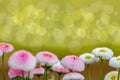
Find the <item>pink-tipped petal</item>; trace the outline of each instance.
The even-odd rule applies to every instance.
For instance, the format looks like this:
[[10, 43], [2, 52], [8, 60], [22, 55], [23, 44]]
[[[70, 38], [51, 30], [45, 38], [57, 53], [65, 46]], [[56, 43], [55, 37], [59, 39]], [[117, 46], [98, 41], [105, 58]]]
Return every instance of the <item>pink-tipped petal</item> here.
[[58, 62], [58, 63], [53, 65], [52, 68], [53, 71], [60, 73], [68, 73], [69, 71], [69, 69], [64, 67], [63, 64], [62, 66], [60, 62]]
[[42, 67], [38, 68], [33, 69], [33, 74], [36, 75], [40, 75], [44, 74], [44, 68]]
[[14, 49], [14, 48], [11, 44], [7, 43], [0, 43], [0, 50], [4, 53], [8, 53], [13, 51]]
[[36, 60], [34, 56], [29, 52], [24, 50], [19, 50], [21, 51], [18, 51], [14, 53], [13, 54], [9, 59], [9, 61], [8, 62], [10, 67], [13, 68], [20, 69], [25, 71], [29, 71], [35, 68], [36, 64]]
[[84, 80], [84, 76], [78, 73], [72, 72], [74, 73], [69, 73], [65, 75], [64, 76], [62, 80]]
[[37, 61], [43, 63], [52, 65], [58, 62], [58, 60], [57, 56], [50, 52], [42, 51], [44, 52], [39, 52], [36, 56]]
[[[8, 75], [10, 79], [17, 77], [22, 77], [22, 70], [13, 68], [10, 68], [9, 72], [8, 70]], [[28, 71], [24, 71], [24, 77], [28, 77]], [[32, 80], [33, 76], [33, 75], [30, 71], [30, 77]]]
[[[18, 69], [11, 68], [8, 72], [8, 74], [10, 78], [14, 78], [19, 76], [20, 78], [22, 75], [22, 70]], [[24, 72], [24, 77], [26, 74], [26, 72]]]
[[61, 64], [67, 68], [72, 70], [75, 71], [83, 71], [85, 67], [85, 65], [83, 61], [78, 57], [73, 55], [68, 56], [64, 57], [61, 61]]

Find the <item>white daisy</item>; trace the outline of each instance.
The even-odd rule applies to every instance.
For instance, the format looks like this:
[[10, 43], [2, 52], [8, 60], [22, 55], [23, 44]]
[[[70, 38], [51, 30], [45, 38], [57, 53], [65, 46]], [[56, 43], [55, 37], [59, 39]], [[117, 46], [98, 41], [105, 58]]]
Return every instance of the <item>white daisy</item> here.
[[109, 62], [109, 65], [112, 67], [116, 68], [120, 68], [120, 56], [116, 56], [118, 57], [112, 57]]
[[95, 56], [100, 57], [103, 59], [105, 59], [109, 60], [113, 55], [113, 51], [110, 49], [106, 47], [101, 47], [99, 48], [92, 49], [94, 50], [92, 52]]
[[88, 53], [85, 53], [79, 56], [79, 58], [86, 64], [90, 64], [94, 62], [98, 61], [98, 58], [96, 57], [92, 54]]
[[105, 76], [104, 80], [117, 80], [117, 76], [118, 72], [116, 71], [112, 71], [108, 73], [105, 75]]
[[64, 76], [62, 79], [63, 80], [84, 80], [84, 76], [79, 73], [73, 72], [74, 73], [69, 73], [65, 75]]

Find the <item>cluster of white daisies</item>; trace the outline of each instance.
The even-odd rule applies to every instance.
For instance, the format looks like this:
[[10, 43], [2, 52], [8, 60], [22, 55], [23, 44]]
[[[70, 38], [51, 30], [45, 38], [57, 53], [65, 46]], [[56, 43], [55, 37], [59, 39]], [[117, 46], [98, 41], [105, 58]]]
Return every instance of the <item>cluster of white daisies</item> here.
[[[38, 80], [39, 80], [41, 75], [43, 75], [43, 80], [49, 80], [48, 78], [48, 74], [51, 70], [51, 73], [55, 72], [58, 73], [58, 80], [85, 80], [84, 76], [79, 72], [84, 71], [85, 67], [85, 65], [88, 71], [88, 80], [91, 80], [90, 75], [89, 65], [95, 62], [100, 61], [101, 61], [101, 63], [100, 80], [103, 80], [102, 75], [102, 68], [103, 60], [109, 60], [109, 65], [114, 68], [118, 68], [117, 69], [116, 71], [112, 71], [105, 75], [104, 80], [120, 80], [119, 75], [120, 77], [120, 56], [114, 57], [113, 56], [114, 54], [112, 50], [108, 48], [104, 47], [98, 47], [100, 48], [96, 48], [90, 53], [85, 53], [79, 56], [79, 57], [74, 55], [70, 55], [66, 56], [61, 60], [60, 61], [56, 55], [50, 52], [44, 51], [38, 52], [35, 57], [29, 52], [25, 50], [20, 50], [13, 53], [10, 57], [8, 63], [10, 67], [9, 72], [8, 70], [8, 75], [11, 80], [19, 80], [17, 79], [26, 80], [32, 80], [32, 79], [34, 75], [38, 77]], [[4, 56], [5, 54], [13, 51], [14, 49], [14, 48], [11, 44], [5, 43], [0, 43], [0, 56], [2, 56], [2, 62], [3, 76], [3, 80], [6, 80], [5, 76], [4, 67]], [[60, 75], [64, 75], [63, 77]], [[39, 64], [38, 66], [36, 65]]]

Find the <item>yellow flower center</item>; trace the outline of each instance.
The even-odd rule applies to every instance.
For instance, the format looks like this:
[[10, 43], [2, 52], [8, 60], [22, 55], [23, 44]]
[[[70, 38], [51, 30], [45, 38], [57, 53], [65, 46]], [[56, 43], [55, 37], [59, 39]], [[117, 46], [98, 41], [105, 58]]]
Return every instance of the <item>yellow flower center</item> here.
[[110, 78], [110, 80], [115, 80], [116, 79], [116, 75], [112, 75]]
[[86, 56], [85, 58], [89, 60], [93, 57], [90, 56]]
[[103, 53], [107, 51], [102, 49], [98, 52], [103, 52]]

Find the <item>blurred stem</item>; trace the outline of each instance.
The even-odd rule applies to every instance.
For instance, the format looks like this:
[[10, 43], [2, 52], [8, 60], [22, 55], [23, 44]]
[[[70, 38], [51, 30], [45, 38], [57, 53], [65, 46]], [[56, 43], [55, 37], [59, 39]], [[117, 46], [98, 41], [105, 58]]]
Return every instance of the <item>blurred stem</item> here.
[[120, 67], [118, 70], [118, 75], [117, 80], [119, 80], [120, 74]]
[[28, 73], [28, 79], [30, 80], [30, 70]]
[[47, 77], [47, 65], [45, 65], [45, 71], [44, 76], [44, 80], [48, 80]]
[[3, 52], [2, 59], [2, 70], [3, 80], [7, 80], [5, 78], [5, 72], [4, 61], [5, 54]]
[[91, 80], [90, 70], [90, 66], [91, 65], [87, 64], [87, 70], [88, 76], [88, 80]]
[[22, 76], [23, 80], [25, 79], [24, 76], [24, 71], [22, 71]]
[[100, 62], [100, 80], [102, 80], [102, 79], [103, 75], [102, 77], [103, 73], [103, 59], [101, 59]]
[[40, 76], [36, 76], [38, 77], [38, 80], [40, 80]]
[[51, 79], [54, 80], [55, 80], [54, 71], [51, 71]]
[[61, 74], [62, 73], [58, 73], [58, 80], [60, 80]]

